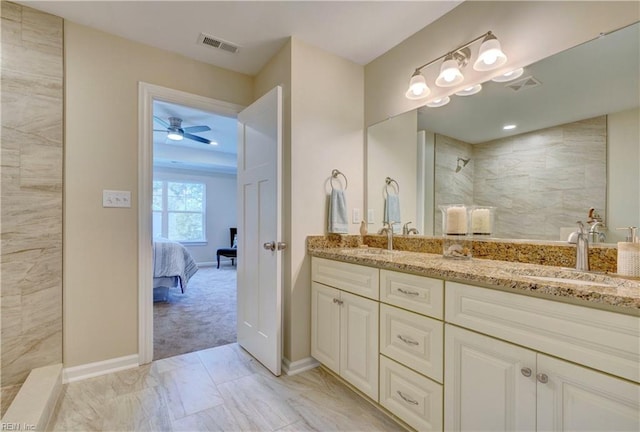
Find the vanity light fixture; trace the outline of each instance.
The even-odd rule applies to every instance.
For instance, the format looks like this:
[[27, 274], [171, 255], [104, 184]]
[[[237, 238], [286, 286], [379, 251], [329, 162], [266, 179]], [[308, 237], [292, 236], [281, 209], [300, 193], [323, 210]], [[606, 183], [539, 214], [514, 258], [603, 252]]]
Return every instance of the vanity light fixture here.
[[497, 82], [507, 82], [518, 78], [523, 75], [524, 70], [523, 68], [519, 68], [505, 73], [496, 77], [492, 78], [492, 81]]
[[455, 93], [458, 96], [468, 96], [473, 95], [481, 91], [482, 89], [482, 84], [475, 84], [477, 85], [470, 86], [460, 91]]
[[512, 130], [516, 128], [516, 125], [514, 124], [509, 124], [504, 126], [503, 125], [503, 130]]
[[426, 103], [425, 106], [433, 108], [441, 107], [448, 104], [450, 101], [450, 97], [446, 96], [445, 97], [436, 99]]
[[471, 58], [471, 51], [469, 46], [483, 38], [478, 55], [473, 67], [478, 71], [485, 71], [492, 70], [501, 66], [507, 61], [506, 55], [502, 52], [500, 43], [492, 32], [488, 32], [423, 65], [417, 67], [411, 77], [409, 88], [405, 94], [408, 99], [415, 100], [421, 99], [427, 97], [430, 93], [430, 89], [422, 73], [423, 69], [443, 59], [439, 74], [434, 84], [440, 87], [450, 87], [455, 86], [464, 81], [464, 77], [461, 71], [468, 63]]

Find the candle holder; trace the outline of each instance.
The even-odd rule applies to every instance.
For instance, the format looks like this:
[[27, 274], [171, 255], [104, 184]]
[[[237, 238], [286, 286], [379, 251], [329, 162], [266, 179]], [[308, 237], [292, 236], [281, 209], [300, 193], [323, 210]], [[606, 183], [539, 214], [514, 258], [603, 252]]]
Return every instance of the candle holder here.
[[441, 205], [439, 207], [442, 213], [443, 257], [455, 259], [470, 259], [472, 256], [472, 243], [469, 237], [469, 210], [465, 205], [459, 204]]
[[488, 206], [472, 206], [469, 211], [470, 217], [470, 232], [473, 237], [485, 237], [490, 236], [494, 233], [495, 221], [495, 213], [496, 207]]

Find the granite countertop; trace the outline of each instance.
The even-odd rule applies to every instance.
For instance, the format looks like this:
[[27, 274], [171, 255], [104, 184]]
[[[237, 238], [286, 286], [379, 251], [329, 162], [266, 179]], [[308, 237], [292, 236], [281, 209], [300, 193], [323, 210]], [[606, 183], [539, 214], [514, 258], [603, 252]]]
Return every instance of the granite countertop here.
[[483, 259], [458, 260], [445, 258], [438, 254], [403, 251], [390, 251], [374, 248], [333, 248], [308, 248], [309, 254], [313, 256], [398, 271], [512, 291], [517, 293], [541, 297], [633, 315], [640, 316], [640, 281], [608, 274], [579, 272], [571, 269], [558, 267]]

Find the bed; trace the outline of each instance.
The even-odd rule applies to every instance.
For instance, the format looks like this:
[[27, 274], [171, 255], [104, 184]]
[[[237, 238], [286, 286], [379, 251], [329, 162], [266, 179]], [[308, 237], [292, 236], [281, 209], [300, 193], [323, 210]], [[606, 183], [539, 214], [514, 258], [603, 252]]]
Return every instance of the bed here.
[[180, 243], [164, 239], [155, 239], [153, 243], [153, 260], [154, 276], [153, 280], [154, 296], [154, 301], [168, 298], [168, 289], [179, 286], [183, 294], [187, 288], [189, 280], [198, 270], [197, 264], [187, 249]]

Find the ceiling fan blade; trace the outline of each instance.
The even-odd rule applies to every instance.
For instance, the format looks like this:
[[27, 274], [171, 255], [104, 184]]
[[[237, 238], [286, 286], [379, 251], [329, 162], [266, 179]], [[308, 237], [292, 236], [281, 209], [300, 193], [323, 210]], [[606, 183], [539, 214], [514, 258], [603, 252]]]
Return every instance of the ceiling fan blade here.
[[211, 144], [210, 140], [207, 139], [202, 137], [190, 134], [185, 132], [183, 135], [184, 137], [192, 140], [207, 144]]
[[166, 128], [168, 128], [170, 127], [169, 123], [168, 123], [159, 117], [155, 116], [153, 116], [154, 120], [156, 121]]
[[154, 129], [153, 132], [165, 132], [166, 134], [167, 130], [166, 129], [162, 129], [158, 130], [159, 129]]
[[212, 129], [208, 126], [204, 125], [200, 126], [196, 126], [186, 127], [182, 129], [186, 132], [193, 133], [208, 131], [209, 131]]

